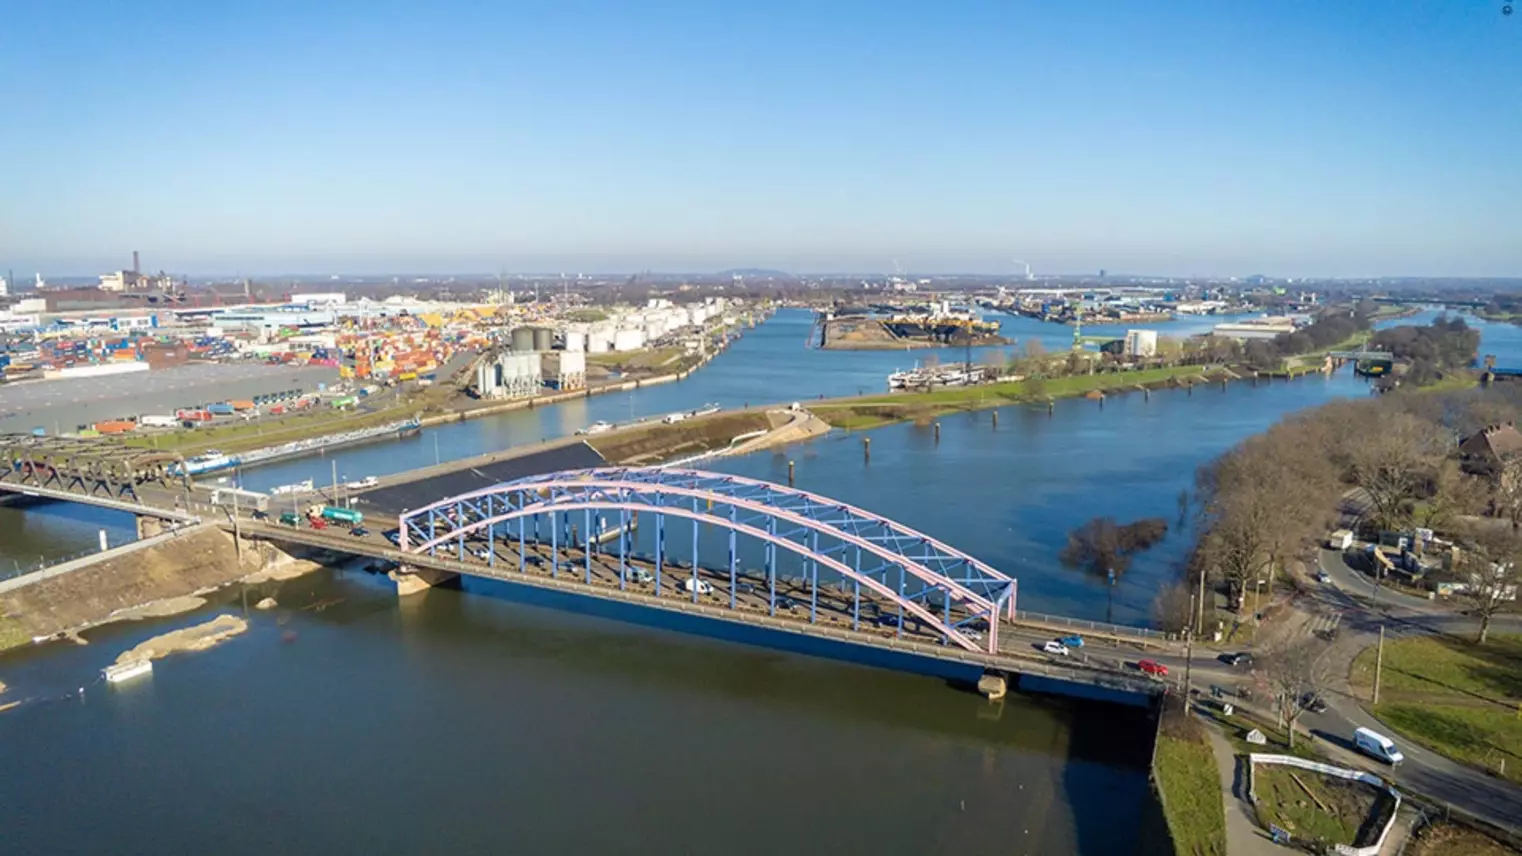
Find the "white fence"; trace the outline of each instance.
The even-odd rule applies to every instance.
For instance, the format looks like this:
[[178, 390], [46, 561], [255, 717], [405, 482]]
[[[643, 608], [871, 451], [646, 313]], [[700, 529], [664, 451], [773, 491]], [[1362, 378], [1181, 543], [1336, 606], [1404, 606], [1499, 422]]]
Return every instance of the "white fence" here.
[[1330, 765], [1287, 755], [1251, 753], [1249, 757], [1249, 797], [1253, 803], [1257, 803], [1255, 782], [1257, 778], [1252, 773], [1252, 767], [1257, 764], [1292, 766], [1331, 776], [1360, 782], [1384, 791], [1395, 801], [1389, 818], [1374, 844], [1360, 848], [1340, 843], [1335, 845], [1335, 852], [1344, 856], [1378, 856], [1389, 833], [1397, 819], [1401, 801], [1400, 794], [1378, 777], [1365, 772]]

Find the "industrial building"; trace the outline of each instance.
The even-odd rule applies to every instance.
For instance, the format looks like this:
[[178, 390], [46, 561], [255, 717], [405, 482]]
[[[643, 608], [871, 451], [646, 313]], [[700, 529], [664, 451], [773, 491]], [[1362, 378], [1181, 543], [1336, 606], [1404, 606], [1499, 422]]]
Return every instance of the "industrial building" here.
[[1127, 330], [1124, 342], [1124, 354], [1129, 357], [1152, 357], [1156, 355], [1157, 349], [1157, 334], [1155, 330], [1137, 329]]
[[148, 371], [140, 370], [127, 377], [109, 372], [121, 370], [111, 363], [91, 368], [104, 369], [104, 374], [0, 385], [0, 433], [30, 433], [39, 428], [51, 435], [73, 432], [82, 425], [152, 414], [171, 414], [180, 409], [193, 409], [209, 403], [238, 399], [253, 399], [273, 393], [290, 391], [315, 392], [339, 380], [337, 368], [324, 366], [273, 366], [251, 363], [198, 363]]
[[532, 351], [507, 351], [482, 360], [478, 365], [475, 389], [482, 399], [511, 399], [531, 397], [538, 394], [542, 387], [542, 370], [540, 353]]

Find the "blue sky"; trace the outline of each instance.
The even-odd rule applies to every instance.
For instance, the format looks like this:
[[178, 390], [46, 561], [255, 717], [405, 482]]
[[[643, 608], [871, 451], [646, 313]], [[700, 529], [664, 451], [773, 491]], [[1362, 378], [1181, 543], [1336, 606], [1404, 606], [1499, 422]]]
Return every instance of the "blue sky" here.
[[856, 270], [1013, 271], [1012, 256], [1029, 260], [1038, 272], [1123, 271], [1169, 274], [1381, 275], [1522, 275], [1522, 15], [1502, 18], [1499, 0], [1271, 0], [1244, 2], [740, 2], [243, 2], [23, 3], [7, 3], [0, 55], [0, 268], [65, 276], [124, 266], [138, 248], [147, 267], [192, 273], [711, 270], [737, 266]]

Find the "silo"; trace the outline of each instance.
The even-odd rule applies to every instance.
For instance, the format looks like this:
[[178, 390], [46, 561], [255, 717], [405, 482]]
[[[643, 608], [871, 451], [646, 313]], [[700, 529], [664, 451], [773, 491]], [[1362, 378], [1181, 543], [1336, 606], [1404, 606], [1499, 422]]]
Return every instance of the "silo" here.
[[515, 352], [529, 352], [535, 350], [534, 332], [532, 328], [522, 327], [513, 330], [511, 334], [511, 350]]
[[553, 349], [554, 337], [553, 331], [548, 328], [533, 328], [533, 350], [541, 352], [546, 352]]

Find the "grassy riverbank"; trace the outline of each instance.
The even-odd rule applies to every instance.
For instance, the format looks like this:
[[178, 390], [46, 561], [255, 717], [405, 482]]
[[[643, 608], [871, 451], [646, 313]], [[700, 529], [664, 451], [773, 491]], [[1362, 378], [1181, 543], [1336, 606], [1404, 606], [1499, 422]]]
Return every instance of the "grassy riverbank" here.
[[[1448, 637], [1425, 637], [1386, 641], [1379, 704], [1372, 707], [1374, 714], [1402, 735], [1448, 756], [1497, 773], [1514, 782], [1522, 782], [1522, 664], [1522, 635], [1493, 634], [1485, 646], [1476, 646], [1471, 640]], [[1351, 666], [1350, 683], [1364, 700], [1370, 698], [1376, 654], [1372, 646], [1361, 653]]]
[[1180, 856], [1226, 856], [1226, 837], [1223, 797], [1214, 756], [1199, 723], [1191, 720], [1176, 711], [1169, 710], [1159, 731], [1153, 773], [1176, 854]]
[[1194, 383], [1227, 377], [1220, 369], [1211, 374], [1202, 366], [1177, 366], [1144, 370], [1008, 382], [942, 389], [926, 392], [877, 395], [820, 402], [808, 408], [834, 427], [855, 430], [877, 427], [895, 422], [927, 419], [949, 413], [1001, 407], [1009, 404], [1042, 402], [1052, 399], [1083, 396], [1088, 394], [1136, 391], [1141, 387], [1154, 388]]

